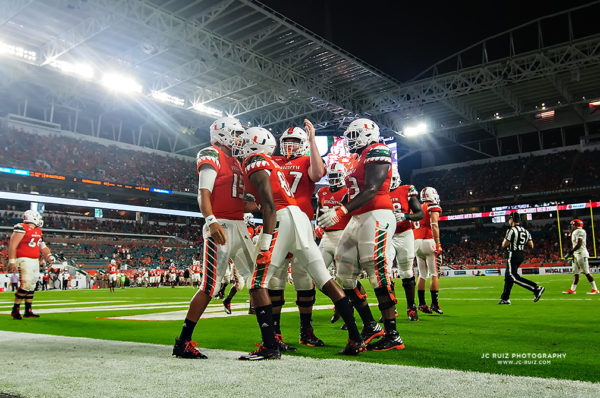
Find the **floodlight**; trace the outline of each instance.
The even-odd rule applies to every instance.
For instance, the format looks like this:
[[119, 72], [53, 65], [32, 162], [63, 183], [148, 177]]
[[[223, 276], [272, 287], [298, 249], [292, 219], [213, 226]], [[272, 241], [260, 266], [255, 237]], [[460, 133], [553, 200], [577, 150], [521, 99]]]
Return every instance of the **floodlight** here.
[[196, 103], [192, 105], [193, 109], [200, 113], [202, 113], [211, 116], [217, 117], [221, 117], [223, 116], [223, 112], [219, 110], [205, 105], [201, 103]]
[[429, 132], [427, 125], [423, 122], [418, 123], [420, 124], [405, 127], [403, 131], [404, 136], [409, 137], [425, 134]]
[[77, 76], [86, 79], [92, 79], [94, 76], [94, 70], [91, 65], [81, 63], [77, 63], [77, 64], [69, 62], [57, 60], [53, 60], [49, 65], [62, 71], [63, 73]]
[[181, 107], [185, 104], [185, 100], [182, 98], [174, 96], [172, 96], [164, 92], [156, 91], [152, 91], [151, 96], [155, 99], [160, 100], [158, 101], [169, 103], [173, 105]]
[[127, 76], [122, 75], [113, 73], [108, 73], [103, 76], [101, 83], [103, 85], [107, 88], [114, 91], [125, 93], [142, 93], [142, 85], [133, 79]]
[[6, 43], [0, 42], [0, 54], [7, 54], [19, 58], [23, 59], [30, 62], [35, 62], [37, 58], [37, 53], [34, 51], [30, 51], [22, 47], [18, 46], [11, 45]]

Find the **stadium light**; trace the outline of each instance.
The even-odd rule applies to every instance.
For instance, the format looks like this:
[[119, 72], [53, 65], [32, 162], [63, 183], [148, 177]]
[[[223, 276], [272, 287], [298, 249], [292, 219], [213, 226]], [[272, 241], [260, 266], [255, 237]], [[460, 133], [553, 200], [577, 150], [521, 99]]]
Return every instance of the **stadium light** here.
[[74, 75], [88, 80], [93, 78], [95, 73], [93, 67], [87, 64], [79, 63], [76, 64], [69, 62], [57, 60], [53, 60], [49, 65], [57, 69], [66, 74]]
[[142, 85], [133, 79], [127, 76], [122, 75], [113, 73], [106, 73], [101, 80], [101, 84], [110, 90], [119, 92], [124, 93], [142, 93]]
[[420, 135], [425, 134], [429, 132], [427, 125], [423, 122], [418, 123], [420, 124], [405, 127], [403, 131], [404, 136], [409, 137], [411, 137]]
[[19, 46], [11, 45], [0, 41], [0, 54], [5, 54], [20, 58], [30, 62], [35, 62], [37, 58], [37, 54], [35, 51], [31, 51]]
[[170, 95], [164, 92], [156, 91], [152, 91], [151, 96], [159, 101], [171, 104], [179, 107], [183, 107], [186, 101], [182, 98]]
[[216, 117], [221, 117], [223, 116], [223, 112], [215, 108], [210, 107], [205, 105], [201, 103], [194, 103], [192, 106], [194, 110], [198, 111], [197, 112]]

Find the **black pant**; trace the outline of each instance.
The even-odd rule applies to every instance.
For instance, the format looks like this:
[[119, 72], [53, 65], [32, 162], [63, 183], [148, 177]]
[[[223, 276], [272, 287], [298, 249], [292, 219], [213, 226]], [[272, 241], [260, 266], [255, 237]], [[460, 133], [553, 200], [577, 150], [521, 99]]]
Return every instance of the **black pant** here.
[[515, 283], [524, 288], [533, 292], [538, 288], [537, 284], [520, 276], [517, 271], [524, 260], [524, 253], [521, 251], [516, 251], [512, 252], [509, 252], [509, 254], [505, 276], [505, 281], [504, 290], [500, 299], [509, 300], [512, 287], [514, 283]]

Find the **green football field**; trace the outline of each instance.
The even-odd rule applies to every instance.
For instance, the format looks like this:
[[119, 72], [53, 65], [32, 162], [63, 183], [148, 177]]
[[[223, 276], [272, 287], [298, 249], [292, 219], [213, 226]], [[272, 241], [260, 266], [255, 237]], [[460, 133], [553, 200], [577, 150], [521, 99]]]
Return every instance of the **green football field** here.
[[[342, 358], [358, 361], [476, 371], [481, 372], [569, 379], [598, 382], [597, 359], [600, 353], [599, 334], [600, 296], [585, 295], [590, 289], [585, 277], [580, 283], [577, 295], [567, 296], [560, 293], [570, 287], [572, 275], [529, 276], [547, 289], [539, 303], [533, 303], [531, 293], [517, 286], [513, 290], [511, 307], [496, 305], [503, 286], [503, 277], [441, 278], [440, 302], [445, 315], [420, 315], [420, 322], [408, 322], [405, 316], [405, 302], [401, 284], [397, 284], [398, 310], [398, 329], [407, 347], [402, 351], [366, 352], [355, 358]], [[50, 334], [170, 345], [179, 333], [187, 304], [195, 289], [186, 287], [162, 288], [127, 288], [111, 293], [107, 290], [84, 290], [37, 292], [34, 307], [42, 316], [38, 319], [12, 320], [9, 315], [13, 293], [0, 293], [0, 330]], [[249, 352], [260, 339], [254, 315], [246, 315], [248, 293], [246, 289], [234, 298], [237, 316], [201, 319], [193, 336], [202, 347]], [[325, 305], [327, 309], [315, 311], [313, 319], [316, 334], [327, 343], [323, 348], [298, 346], [299, 320], [297, 312], [282, 313], [282, 330], [286, 341], [299, 347], [298, 352], [290, 355], [318, 358], [341, 358], [336, 354], [345, 344], [347, 333], [339, 329], [341, 323], [331, 324], [332, 307], [327, 297], [319, 293], [316, 305]], [[181, 311], [169, 320], [140, 320], [108, 319], [115, 317], [132, 317], [143, 314], [160, 314]], [[286, 307], [294, 309], [295, 293], [289, 285], [286, 291]], [[212, 301], [211, 314], [222, 315], [220, 301]], [[374, 303], [373, 291], [363, 282], [369, 293], [369, 301]], [[375, 305], [372, 309], [377, 320], [379, 312]]]

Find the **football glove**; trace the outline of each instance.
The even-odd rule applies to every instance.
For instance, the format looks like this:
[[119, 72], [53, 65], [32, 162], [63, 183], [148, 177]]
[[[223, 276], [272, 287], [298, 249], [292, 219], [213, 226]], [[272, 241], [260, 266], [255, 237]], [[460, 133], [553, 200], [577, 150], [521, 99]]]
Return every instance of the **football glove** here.
[[322, 214], [318, 219], [318, 224], [325, 228], [330, 227], [334, 225], [339, 222], [342, 216], [343, 216], [349, 213], [345, 206], [342, 205], [336, 209], [329, 209]]
[[434, 251], [436, 255], [438, 255], [442, 253], [442, 248], [441, 244], [437, 244], [435, 247]]
[[55, 263], [56, 259], [53, 255], [49, 255], [51, 256], [48, 256], [47, 261], [50, 265], [51, 264]]
[[256, 262], [257, 265], [263, 265], [267, 266], [270, 264], [271, 260], [272, 252], [269, 250], [261, 250], [258, 255]]
[[322, 239], [324, 234], [324, 231], [322, 227], [318, 226], [315, 229], [314, 233], [314, 237], [320, 239]]
[[396, 222], [399, 223], [407, 220], [407, 214], [400, 212], [394, 212], [395, 218], [396, 218]]

